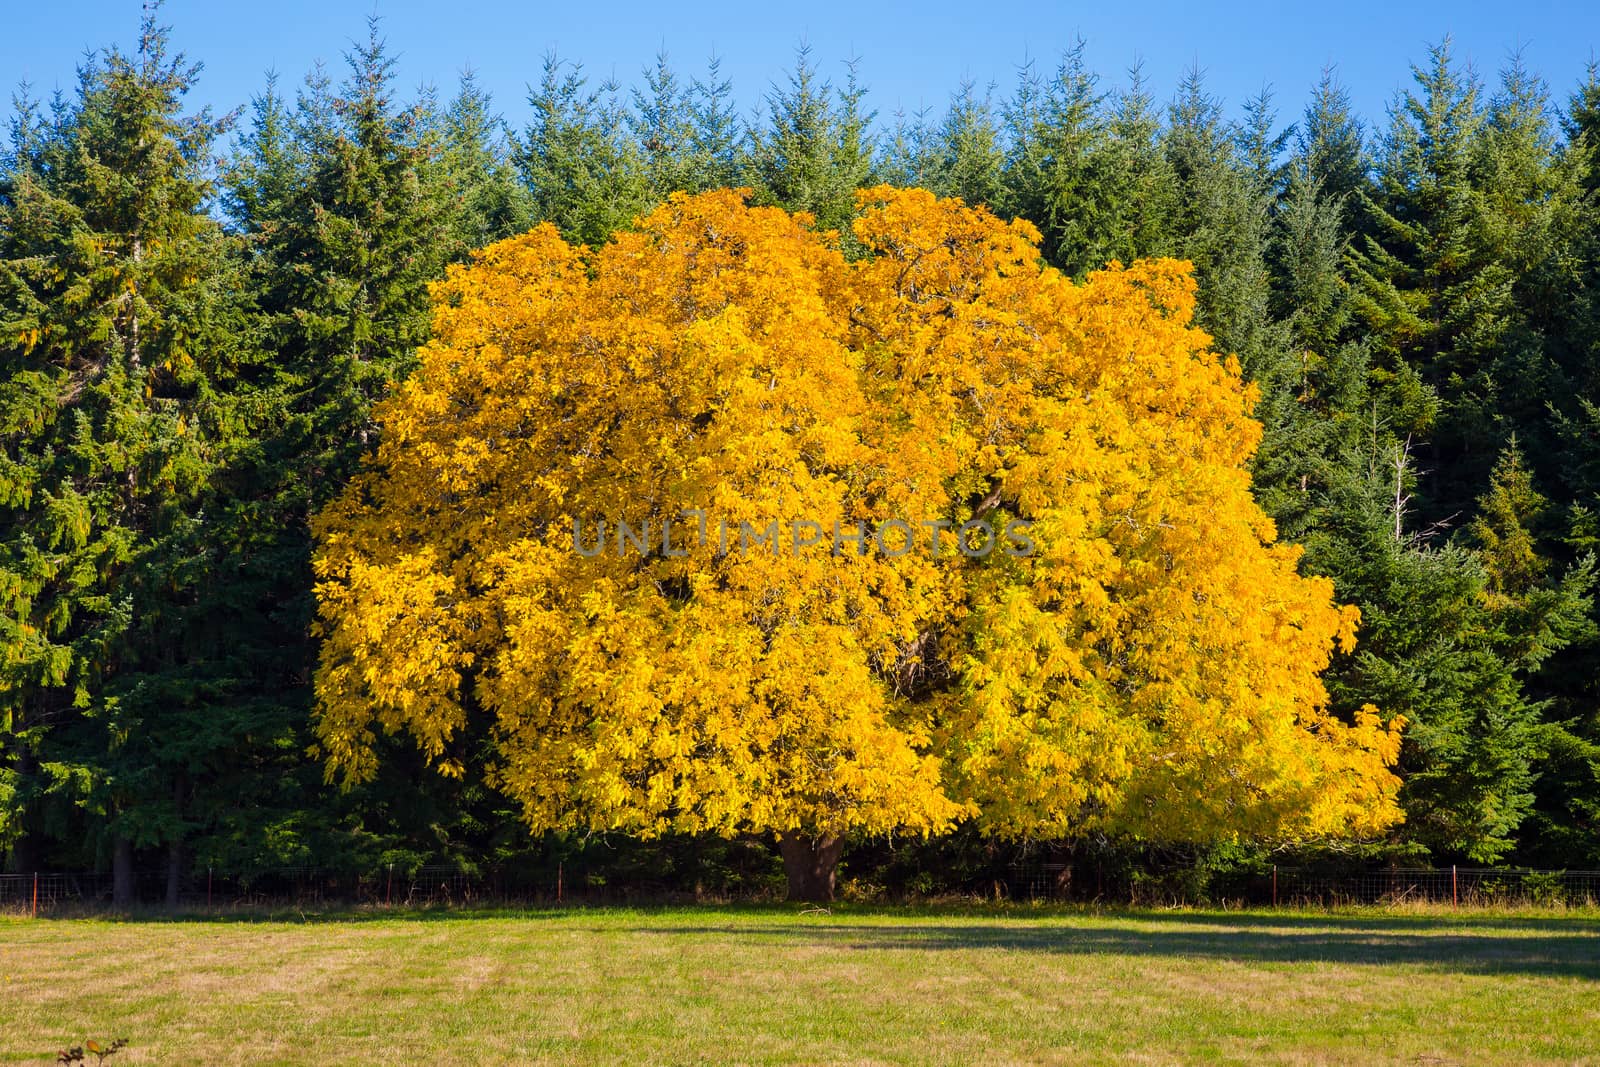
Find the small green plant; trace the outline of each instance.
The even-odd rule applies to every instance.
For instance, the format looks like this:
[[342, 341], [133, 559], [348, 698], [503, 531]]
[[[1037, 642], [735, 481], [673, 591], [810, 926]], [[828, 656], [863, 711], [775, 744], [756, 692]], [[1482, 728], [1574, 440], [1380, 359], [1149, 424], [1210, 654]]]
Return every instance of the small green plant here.
[[1566, 903], [1566, 891], [1564, 882], [1565, 870], [1552, 872], [1530, 872], [1525, 876], [1523, 884], [1524, 894], [1529, 902], [1538, 905], [1558, 905]]
[[128, 1045], [127, 1038], [117, 1038], [108, 1045], [103, 1045], [92, 1039], [86, 1041], [84, 1045], [59, 1050], [56, 1063], [61, 1064], [82, 1063], [86, 1061], [86, 1053], [95, 1056], [97, 1065], [103, 1063], [105, 1059]]
[[1507, 882], [1501, 879], [1487, 879], [1478, 886], [1477, 892], [1480, 899], [1488, 903], [1493, 904], [1507, 900], [1511, 894], [1511, 887]]
[[837, 894], [840, 899], [851, 903], [866, 904], [880, 903], [887, 898], [886, 888], [881, 884], [869, 878], [847, 878], [840, 880]]

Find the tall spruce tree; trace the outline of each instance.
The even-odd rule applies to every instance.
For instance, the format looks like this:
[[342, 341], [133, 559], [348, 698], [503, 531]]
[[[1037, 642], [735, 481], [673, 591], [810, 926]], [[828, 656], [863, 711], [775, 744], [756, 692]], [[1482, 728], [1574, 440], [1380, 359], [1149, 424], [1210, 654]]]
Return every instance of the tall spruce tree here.
[[1116, 169], [1096, 76], [1087, 69], [1082, 40], [1063, 55], [1051, 79], [1044, 81], [1030, 61], [1020, 69], [1017, 87], [1004, 109], [1008, 145], [1004, 171], [1006, 191], [1001, 204], [1009, 216], [1026, 218], [1041, 229], [1043, 253], [1051, 263], [1076, 276], [1100, 268], [1129, 250], [1124, 241], [1123, 199], [1131, 190], [1119, 185]]
[[962, 83], [952, 98], [938, 137], [939, 147], [934, 161], [930, 187], [941, 196], [956, 196], [970, 204], [994, 207], [999, 203], [1003, 162], [999, 128], [995, 120], [993, 101], [989, 90], [980, 96], [974, 83], [969, 80]]
[[1176, 254], [1194, 263], [1199, 287], [1199, 320], [1215, 337], [1221, 350], [1238, 355], [1245, 375], [1261, 384], [1265, 393], [1274, 391], [1295, 370], [1286, 329], [1271, 315], [1271, 283], [1267, 267], [1272, 237], [1271, 224], [1277, 151], [1283, 140], [1269, 133], [1274, 117], [1264, 100], [1257, 104], [1255, 162], [1240, 155], [1240, 136], [1223, 121], [1221, 104], [1205, 90], [1202, 73], [1195, 67], [1182, 80], [1171, 108], [1163, 146], [1176, 183], [1178, 209], [1172, 222]]
[[880, 144], [880, 153], [875, 168], [878, 175], [884, 182], [897, 186], [928, 188], [934, 182], [938, 167], [938, 137], [930, 119], [931, 109], [922, 107], [911, 113], [898, 108]]
[[849, 222], [855, 212], [854, 193], [871, 180], [875, 145], [870, 129], [873, 114], [865, 109], [865, 88], [858, 79], [856, 61], [848, 61], [845, 85], [838, 89], [823, 78], [813, 62], [809, 46], [800, 47], [786, 87], [773, 87], [766, 100], [767, 118], [765, 128], [751, 130], [751, 167], [761, 197], [790, 211], [811, 212], [820, 228], [838, 230], [850, 246]]
[[[0, 819], [3, 836], [33, 835], [48, 818], [60, 839], [86, 833], [93, 852], [111, 854], [116, 904], [132, 904], [135, 847], [183, 841], [188, 752], [181, 743], [200, 720], [180, 676], [185, 649], [171, 631], [197, 600], [202, 576], [194, 564], [207, 518], [197, 505], [214, 460], [220, 410], [209, 377], [234, 348], [237, 329], [226, 238], [211, 216], [210, 150], [227, 121], [181, 111], [200, 68], [168, 52], [168, 36], [153, 6], [146, 9], [135, 53], [110, 49], [82, 67], [76, 100], [57, 106], [45, 127], [24, 107], [0, 185], [0, 430], [7, 444], [0, 503], [0, 585], [5, 598], [0, 620], [0, 744], [5, 752], [7, 809]], [[12, 862], [38, 864], [40, 853], [25, 843]]]
[[659, 52], [652, 65], [643, 71], [644, 86], [632, 90], [633, 108], [626, 118], [634, 143], [639, 146], [648, 201], [652, 203], [664, 200], [672, 193], [698, 191], [701, 169], [696, 154], [693, 98], [672, 68], [665, 52]]
[[1139, 258], [1174, 254], [1174, 223], [1178, 208], [1179, 189], [1173, 169], [1161, 147], [1161, 122], [1155, 101], [1147, 86], [1141, 64], [1135, 64], [1128, 72], [1129, 86], [1116, 94], [1107, 127], [1111, 139], [1110, 162], [1105, 172], [1104, 185], [1116, 195], [1116, 209], [1110, 214], [1111, 258], [1127, 263]]
[[219, 576], [202, 616], [218, 654], [196, 665], [211, 669], [212, 703], [231, 708], [242, 730], [213, 742], [226, 756], [203, 846], [209, 858], [234, 869], [292, 863], [369, 863], [407, 843], [429, 853], [461, 819], [436, 792], [395, 779], [352, 797], [322, 788], [321, 775], [305, 756], [315, 649], [312, 636], [309, 514], [351, 474], [363, 450], [373, 444], [370, 407], [404, 375], [429, 329], [429, 283], [442, 275], [448, 261], [526, 221], [520, 182], [506, 188], [510, 176], [488, 100], [468, 81], [449, 109], [434, 117], [394, 99], [392, 61], [373, 21], [366, 41], [348, 55], [349, 77], [337, 88], [319, 67], [309, 76], [292, 115], [272, 94], [257, 100], [255, 121], [227, 172], [229, 211], [249, 249], [247, 289], [256, 308], [251, 350], [224, 383], [239, 426], [213, 484], [210, 573]]
[[1353, 111], [1348, 92], [1338, 79], [1333, 67], [1324, 69], [1295, 132], [1297, 147], [1295, 165], [1301, 176], [1317, 183], [1323, 195], [1342, 205], [1347, 215], [1347, 226], [1353, 230], [1359, 226], [1360, 197], [1368, 191], [1371, 162], [1366, 148], [1364, 127]]
[[510, 135], [502, 117], [493, 110], [493, 101], [470, 71], [461, 76], [457, 91], [444, 114], [438, 156], [451, 196], [456, 202], [452, 217], [456, 247], [448, 250], [451, 259], [493, 242], [525, 231], [533, 226], [534, 202], [526, 186], [522, 184], [510, 162]]
[[618, 87], [609, 81], [591, 89], [580, 64], [568, 64], [551, 51], [544, 59], [540, 80], [528, 98], [534, 114], [514, 150], [514, 163], [533, 199], [535, 219], [552, 223], [571, 240], [598, 246], [615, 230], [626, 227], [651, 202], [650, 182], [634, 140], [629, 136], [627, 110], [617, 98]]
[[1379, 366], [1396, 374], [1413, 367], [1439, 398], [1439, 418], [1418, 446], [1426, 474], [1419, 506], [1425, 523], [1456, 527], [1464, 523], [1499, 445], [1483, 440], [1497, 385], [1490, 375], [1484, 349], [1498, 330], [1505, 278], [1485, 260], [1475, 232], [1474, 164], [1485, 124], [1478, 80], [1453, 61], [1448, 40], [1430, 49], [1427, 66], [1412, 68], [1417, 87], [1397, 101], [1377, 171], [1377, 193], [1366, 201], [1373, 231], [1362, 238], [1354, 259], [1355, 311], [1371, 336]]

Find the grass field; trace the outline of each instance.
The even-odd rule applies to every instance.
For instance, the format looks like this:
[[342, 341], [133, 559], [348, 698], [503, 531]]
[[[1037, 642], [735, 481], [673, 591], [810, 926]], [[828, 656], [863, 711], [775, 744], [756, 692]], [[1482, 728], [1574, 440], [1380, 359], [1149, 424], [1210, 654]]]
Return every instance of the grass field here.
[[1301, 1063], [1600, 1063], [1600, 916], [1593, 912], [1110, 912], [747, 909], [376, 913], [272, 920], [133, 921], [0, 919], [0, 1063], [49, 1063], [57, 1048], [89, 1038], [132, 1041], [107, 1064], [148, 1064], [905, 1063], [1278, 1062]]

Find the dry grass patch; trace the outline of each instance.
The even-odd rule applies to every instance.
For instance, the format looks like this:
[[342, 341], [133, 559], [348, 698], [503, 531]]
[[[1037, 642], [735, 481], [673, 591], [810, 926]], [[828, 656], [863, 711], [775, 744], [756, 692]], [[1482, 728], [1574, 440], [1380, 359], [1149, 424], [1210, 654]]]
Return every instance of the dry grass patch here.
[[931, 909], [803, 914], [793, 909], [574, 910], [521, 915], [485, 912], [360, 914], [274, 923], [222, 918], [188, 921], [0, 920], [0, 1063], [48, 1063], [57, 1047], [91, 1038], [129, 1037], [133, 1044], [111, 1063], [318, 1064], [341, 1061], [446, 1064], [598, 1062], [901, 1063], [1051, 1063], [1219, 1061], [1244, 1063], [1593, 1062], [1600, 1023], [1600, 918], [1593, 913], [1107, 913]]

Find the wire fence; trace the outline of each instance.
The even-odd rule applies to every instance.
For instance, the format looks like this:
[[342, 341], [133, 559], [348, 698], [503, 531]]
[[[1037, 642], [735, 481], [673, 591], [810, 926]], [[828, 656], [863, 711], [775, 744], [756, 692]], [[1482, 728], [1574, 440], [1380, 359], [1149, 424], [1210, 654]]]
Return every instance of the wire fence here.
[[[1388, 905], [1415, 902], [1477, 906], [1505, 903], [1579, 906], [1600, 903], [1600, 871], [1545, 870], [1524, 868], [1401, 868], [1338, 870], [1286, 866], [1217, 872], [1180, 868], [1107, 872], [1080, 864], [1033, 862], [1013, 864], [1007, 878], [984, 885], [984, 895], [995, 893], [1014, 900], [1148, 905], [1228, 903], [1266, 907]], [[182, 910], [389, 906], [393, 907], [660, 902], [681, 897], [660, 884], [614, 885], [557, 868], [552, 874], [434, 865], [406, 868], [396, 865], [358, 873], [313, 867], [286, 867], [240, 874], [211, 871], [189, 872], [177, 880], [176, 906]], [[113, 878], [105, 872], [0, 873], [0, 910], [47, 914], [53, 911], [109, 910], [113, 903]], [[170, 903], [167, 871], [137, 870], [132, 888], [139, 907], [155, 907]]]
[[[177, 880], [177, 905], [184, 909], [300, 906], [427, 905], [463, 905], [543, 899], [542, 887], [523, 883], [510, 888], [500, 883], [495, 874], [444, 865], [409, 868], [390, 866], [362, 873], [310, 867], [275, 868], [241, 875], [207, 871], [186, 873]], [[40, 872], [0, 874], [0, 910], [49, 911], [67, 907], [95, 909], [112, 907], [114, 879], [106, 872]], [[166, 871], [139, 870], [133, 878], [133, 898], [142, 906], [168, 903], [169, 878]], [[559, 875], [549, 894], [556, 899], [564, 895]]]
[[1246, 871], [1210, 872], [1203, 880], [1192, 871], [1118, 872], [1114, 878], [1067, 863], [1035, 863], [1016, 866], [1009, 888], [1016, 899], [1061, 901], [1123, 901], [1136, 904], [1236, 903], [1254, 906], [1296, 906], [1389, 905], [1416, 902], [1478, 906], [1500, 903], [1547, 905], [1593, 905], [1600, 901], [1600, 871], [1553, 870], [1528, 868], [1392, 867], [1359, 871], [1273, 866]]

